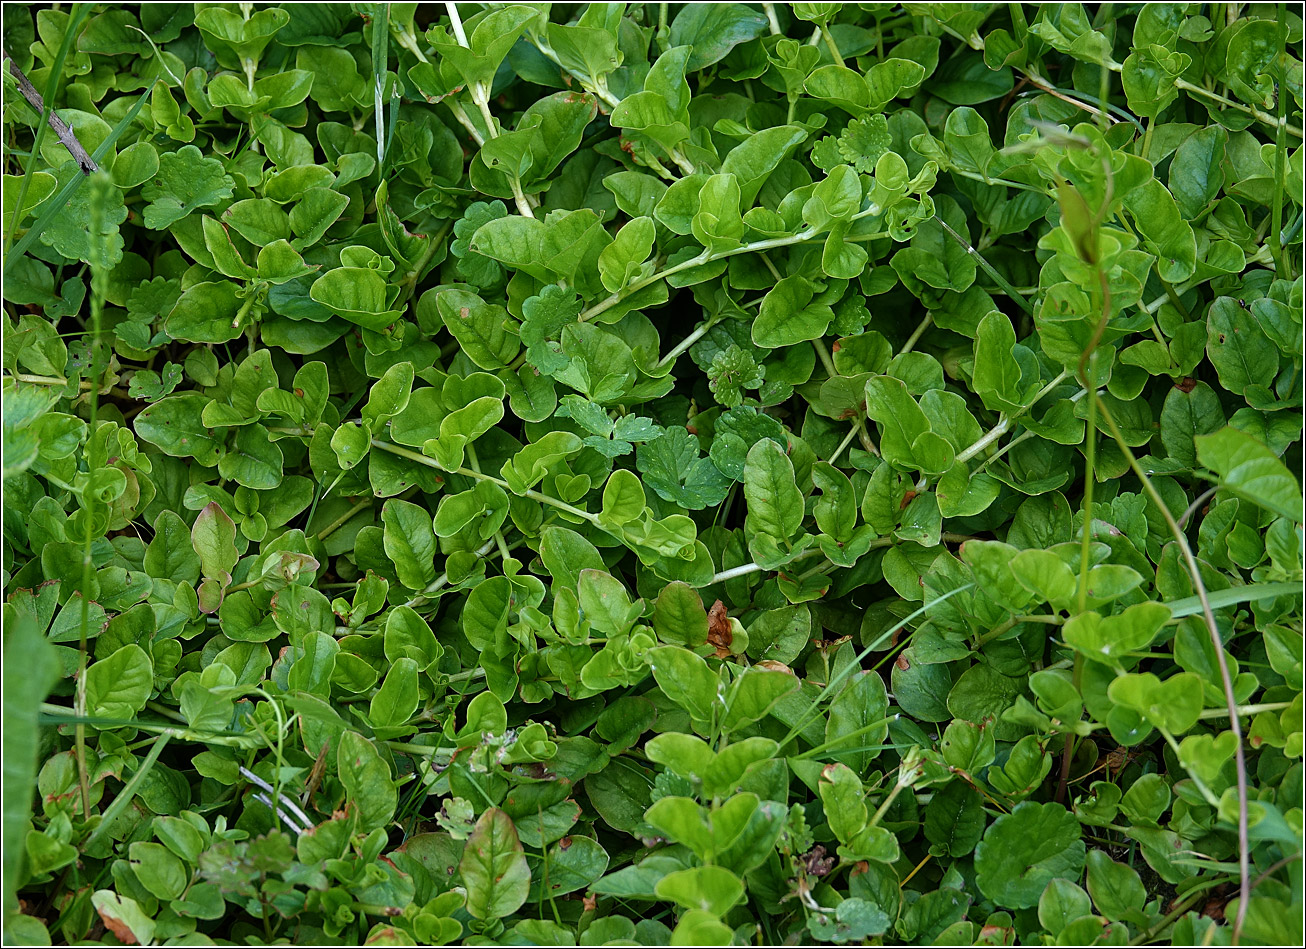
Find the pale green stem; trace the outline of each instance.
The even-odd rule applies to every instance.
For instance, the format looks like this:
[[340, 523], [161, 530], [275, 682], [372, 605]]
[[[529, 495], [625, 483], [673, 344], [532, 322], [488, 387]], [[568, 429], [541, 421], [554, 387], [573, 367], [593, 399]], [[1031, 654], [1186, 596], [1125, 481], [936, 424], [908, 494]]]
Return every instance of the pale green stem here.
[[[812, 345], [822, 364], [831, 378], [837, 377], [839, 374], [832, 360], [832, 356], [822, 339], [812, 340]], [[859, 435], [864, 449], [869, 453], [878, 457], [879, 451], [867, 429], [865, 419], [859, 416], [855, 420], [855, 430]]]
[[[485, 137], [468, 116], [456, 99], [451, 96], [441, 100], [449, 107], [455, 118], [467, 131], [478, 147], [484, 145]], [[421, 50], [414, 37], [405, 30], [399, 30], [394, 33], [401, 46], [413, 53], [421, 63], [430, 63], [429, 59]]]
[[[555, 507], [579, 518], [598, 524], [598, 515], [587, 512], [574, 506], [531, 489], [526, 489], [520, 495]], [[414, 451], [373, 438], [370, 442], [373, 446], [427, 466], [444, 471], [434, 460]], [[494, 483], [511, 492], [516, 493], [508, 481], [464, 467], [460, 467], [453, 472], [469, 477]]]
[[[1188, 773], [1195, 785], [1211, 807], [1218, 808], [1219, 804], [1219, 799], [1206, 785], [1199, 776], [1189, 769]], [[1172, 734], [1167, 730], [1158, 726], [1158, 730], [1174, 753], [1177, 760], [1180, 760], [1180, 746]]]
[[933, 317], [932, 312], [928, 311], [926, 315], [921, 321], [900, 350], [900, 355], [911, 352], [921, 337], [933, 322]]
[[[1280, 126], [1280, 120], [1260, 109], [1231, 100], [1212, 91], [1193, 84], [1178, 77], [1175, 81], [1175, 86], [1180, 89], [1191, 93], [1209, 98], [1226, 106], [1253, 116], [1260, 121], [1273, 126]], [[1303, 138], [1303, 129], [1286, 124], [1286, 119], [1282, 124], [1285, 131], [1299, 138]], [[1118, 65], [1112, 64], [1113, 71], [1120, 71]]]
[[[1078, 612], [1083, 613], [1087, 610], [1088, 580], [1092, 539], [1092, 521], [1095, 474], [1096, 430], [1096, 412], [1097, 400], [1095, 396], [1090, 397], [1085, 432], [1085, 474], [1083, 496], [1083, 518], [1080, 565], [1078, 581]], [[1088, 372], [1089, 378], [1096, 378], [1096, 350], [1090, 355]]]
[[666, 366], [675, 362], [677, 358], [689, 349], [708, 332], [713, 324], [709, 320], [701, 324], [679, 344], [659, 360], [655, 368], [659, 370]]
[[[717, 573], [713, 576], [709, 584], [723, 582], [753, 573], [768, 569], [754, 562], [725, 570]], [[817, 547], [803, 552], [796, 557], [795, 561], [822, 553]]]
[[[489, 89], [485, 83], [478, 81], [470, 84], [469, 92], [483, 119], [489, 138], [494, 139], [499, 136], [498, 125], [489, 108]], [[523, 217], [534, 218], [532, 205], [522, 190], [520, 180], [512, 175], [507, 175], [518, 211]], [[449, 15], [455, 36], [460, 46], [466, 49], [471, 49], [455, 2], [446, 2], [445, 5]]]
[[233, 329], [239, 329], [248, 315], [253, 306], [255, 298], [255, 294], [251, 293], [245, 300], [239, 309], [231, 324]]
[[858, 429], [855, 427], [850, 429], [844, 438], [828, 460], [829, 464], [834, 465], [837, 460], [852, 441], [858, 434]]
[[1021, 443], [1031, 438], [1036, 437], [1034, 432], [1028, 430], [1013, 438], [992, 454], [987, 457], [976, 469], [976, 473], [984, 470], [992, 463], [998, 460], [1006, 453]]
[[[579, 320], [583, 322], [603, 312], [647, 286], [672, 275], [721, 259], [745, 253], [757, 252], [804, 242], [820, 236], [825, 231], [814, 228], [808, 228], [796, 234], [750, 242], [734, 248], [714, 253], [706, 249], [692, 258], [637, 280], [580, 313]], [[853, 221], [881, 211], [878, 207], [873, 206], [853, 216]], [[886, 234], [862, 235], [855, 239], [867, 241]]]
[[[70, 380], [57, 377], [18, 373], [13, 373], [4, 377], [20, 382], [39, 385], [62, 386], [68, 385]], [[83, 379], [79, 384], [79, 388], [88, 390], [92, 388], [94, 384]]]
[[843, 58], [833, 37], [826, 25], [820, 27], [821, 34], [831, 55], [836, 65], [843, 66], [844, 64]]
[[[492, 539], [498, 547], [501, 554], [505, 561], [510, 558], [510, 551], [505, 539], [501, 530], [496, 529]], [[470, 442], [466, 447], [468, 460], [472, 469], [479, 474], [481, 473], [478, 458], [473, 445]]]
[[1014, 421], [1024, 415], [1046, 395], [1069, 377], [1069, 372], [1064, 370], [1037, 393], [1031, 401], [1018, 412], [1009, 416], [1003, 415], [992, 429], [969, 447], [956, 456], [957, 462], [964, 462], [983, 451], [1009, 430]]
[[[611, 109], [615, 108], [622, 101], [615, 97], [606, 86], [606, 81], [602, 79], [594, 80], [571, 69], [562, 63], [557, 54], [542, 37], [532, 34], [530, 38], [540, 52], [581, 83], [584, 88], [595, 95]], [[672, 160], [686, 174], [693, 174], [698, 170], [676, 147], [664, 148]], [[653, 158], [651, 165], [664, 177], [671, 177], [665, 168]]]
[[[421, 592], [404, 604], [409, 607], [414, 608], [437, 593], [448, 584], [448, 575], [445, 571]], [[495, 550], [496, 542], [492, 539], [484, 544], [474, 552], [478, 559], [490, 556]]]
[[897, 719], [898, 715], [889, 717], [872, 722], [846, 734], [842, 734], [813, 748], [796, 756], [797, 761], [814, 757], [850, 739], [858, 737], [880, 728]]
[[964, 177], [990, 185], [1001, 185], [1043, 194], [1047, 194], [1047, 188], [1016, 181], [999, 177], [986, 176], [958, 168], [949, 168], [947, 173]]
[[345, 513], [327, 526], [317, 534], [317, 540], [321, 541], [341, 527], [357, 514], [372, 505], [373, 501], [372, 497], [366, 497], [358, 502]]
[[[1281, 711], [1291, 707], [1296, 703], [1290, 702], [1271, 702], [1255, 704], [1241, 705], [1235, 707], [1236, 713], [1240, 716], [1251, 716], [1267, 712]], [[1224, 719], [1229, 717], [1229, 712], [1227, 708], [1219, 709], [1206, 709], [1199, 713], [1199, 719], [1205, 720], [1214, 719]]]
[[868, 827], [876, 827], [904, 786], [904, 785], [895, 781], [895, 784], [869, 821]]

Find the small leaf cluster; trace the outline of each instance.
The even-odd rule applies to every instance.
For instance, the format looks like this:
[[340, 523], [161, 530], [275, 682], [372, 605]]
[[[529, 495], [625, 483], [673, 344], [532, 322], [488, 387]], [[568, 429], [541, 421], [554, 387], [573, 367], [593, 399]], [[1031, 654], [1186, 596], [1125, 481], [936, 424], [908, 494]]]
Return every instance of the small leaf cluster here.
[[[263, 945], [1302, 944], [1303, 288], [1302, 18], [1287, 5], [354, 3], [65, 5], [5, 11], [3, 200], [4, 931], [6, 943]], [[15, 81], [10, 65], [43, 94], [95, 163], [86, 173]]]

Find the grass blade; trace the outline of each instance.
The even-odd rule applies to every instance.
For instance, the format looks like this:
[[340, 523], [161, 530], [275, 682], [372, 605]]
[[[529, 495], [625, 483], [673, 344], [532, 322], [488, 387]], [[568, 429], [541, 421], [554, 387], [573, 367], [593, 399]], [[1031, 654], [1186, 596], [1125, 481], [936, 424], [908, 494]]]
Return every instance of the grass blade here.
[[[1262, 582], [1207, 593], [1207, 600], [1213, 610], [1245, 602], [1253, 602], [1293, 594], [1302, 595], [1302, 588], [1300, 584], [1285, 582]], [[1168, 604], [1174, 618], [1177, 619], [1201, 613], [1203, 608], [1199, 596], [1193, 596], [1174, 601]]]
[[4, 753], [3, 776], [3, 911], [6, 917], [16, 904], [15, 897], [25, 850], [24, 844], [37, 772], [40, 703], [61, 675], [57, 656], [30, 614], [21, 614], [11, 630], [6, 623], [4, 658], [3, 741]]

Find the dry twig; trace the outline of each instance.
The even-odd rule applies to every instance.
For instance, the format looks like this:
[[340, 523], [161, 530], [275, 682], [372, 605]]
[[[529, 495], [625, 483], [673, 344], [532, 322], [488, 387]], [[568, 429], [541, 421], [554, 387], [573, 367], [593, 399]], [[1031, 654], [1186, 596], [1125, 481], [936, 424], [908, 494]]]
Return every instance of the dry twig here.
[[[99, 167], [78, 140], [72, 128], [51, 108], [47, 116], [48, 124], [78, 164], [82, 172], [88, 176]], [[3, 51], [3, 58], [9, 60], [9, 68], [22, 95], [36, 111], [38, 115], [45, 114], [45, 105], [42, 97], [20, 69], [7, 51]]]

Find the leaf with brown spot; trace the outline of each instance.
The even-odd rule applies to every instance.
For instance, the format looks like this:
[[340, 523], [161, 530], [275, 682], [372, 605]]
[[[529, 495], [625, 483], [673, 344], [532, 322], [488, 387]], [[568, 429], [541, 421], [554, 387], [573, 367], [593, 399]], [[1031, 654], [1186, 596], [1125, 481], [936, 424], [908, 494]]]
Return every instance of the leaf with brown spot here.
[[150, 944], [153, 940], [155, 929], [155, 921], [146, 914], [134, 899], [122, 896], [111, 890], [97, 890], [92, 896], [92, 903], [103, 923], [125, 945]]

